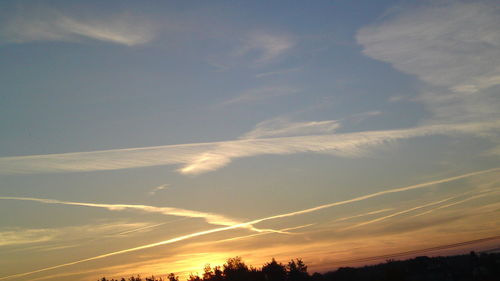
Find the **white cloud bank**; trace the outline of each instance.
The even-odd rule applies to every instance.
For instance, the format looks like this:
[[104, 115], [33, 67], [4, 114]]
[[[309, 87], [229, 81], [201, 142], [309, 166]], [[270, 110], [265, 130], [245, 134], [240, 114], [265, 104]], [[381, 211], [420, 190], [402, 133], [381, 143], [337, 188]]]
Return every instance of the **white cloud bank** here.
[[76, 42], [88, 39], [101, 41], [131, 46], [148, 43], [154, 38], [154, 29], [152, 24], [143, 19], [138, 18], [127, 14], [117, 14], [108, 16], [104, 18], [81, 18], [58, 11], [45, 8], [31, 8], [23, 7], [17, 9], [11, 13], [3, 15], [0, 19], [0, 42], [15, 43], [23, 43], [37, 41], [53, 41]]

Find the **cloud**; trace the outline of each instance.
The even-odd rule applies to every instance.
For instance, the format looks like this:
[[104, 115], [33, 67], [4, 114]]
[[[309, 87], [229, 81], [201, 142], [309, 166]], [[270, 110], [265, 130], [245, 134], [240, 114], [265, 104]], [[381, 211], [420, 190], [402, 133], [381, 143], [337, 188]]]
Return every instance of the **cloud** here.
[[482, 192], [474, 196], [467, 198], [451, 203], [444, 205], [439, 206], [431, 209], [427, 211], [423, 212], [419, 214], [414, 215], [413, 217], [416, 217], [428, 214], [437, 210], [438, 210], [451, 207], [457, 205], [473, 200], [487, 196], [491, 196], [492, 194], [491, 190], [487, 190]]
[[302, 69], [300, 67], [296, 67], [294, 68], [290, 68], [273, 71], [260, 73], [256, 75], [256, 78], [260, 78], [272, 76], [278, 75], [285, 74], [292, 72], [296, 72]]
[[[31, 201], [48, 204], [54, 204], [103, 208], [112, 211], [116, 211], [135, 210], [148, 213], [157, 213], [165, 215], [177, 216], [189, 218], [202, 218], [209, 224], [231, 226], [243, 223], [241, 222], [222, 215], [211, 213], [177, 208], [169, 207], [158, 207], [146, 205], [118, 204], [103, 204], [79, 202], [63, 201], [51, 199], [24, 197], [10, 197], [0, 196], [0, 200], [8, 200]], [[287, 232], [271, 229], [259, 229], [250, 224], [245, 224], [240, 227], [257, 232], [272, 232], [284, 234], [288, 234]]]
[[53, 231], [46, 229], [16, 229], [14, 230], [8, 230], [0, 231], [0, 246], [15, 245], [37, 243], [49, 241], [53, 239], [55, 235], [54, 235]]
[[322, 134], [332, 133], [340, 127], [340, 123], [335, 120], [300, 122], [291, 122], [284, 118], [278, 118], [261, 122], [256, 125], [255, 129], [243, 135], [242, 139], [254, 139], [266, 137], [281, 137]]
[[302, 210], [269, 217], [257, 220], [252, 221], [252, 224], [255, 224], [264, 221], [275, 219], [300, 215], [313, 212], [324, 209], [342, 205], [348, 204], [365, 200], [389, 194], [402, 192], [424, 188], [432, 186], [443, 183], [450, 182], [466, 178], [489, 173], [500, 171], [500, 168], [495, 168], [491, 169], [478, 171], [438, 180], [426, 182], [418, 184], [392, 189], [382, 191], [342, 201], [321, 205], [315, 207]]
[[[439, 184], [490, 173], [500, 171], [500, 168], [491, 169], [478, 171], [438, 180], [426, 182], [408, 186], [392, 189], [382, 191], [342, 201], [335, 202], [297, 211], [270, 216], [232, 225], [225, 226], [180, 236], [166, 240], [113, 252], [75, 261], [36, 270], [2, 277], [0, 277], [0, 280], [11, 278], [27, 276], [33, 274], [69, 266], [100, 259], [122, 254], [174, 243], [206, 235], [244, 227], [254, 225], [266, 221], [305, 214], [332, 207], [353, 203], [389, 194], [430, 187]], [[38, 201], [38, 199], [32, 201]]]
[[254, 58], [254, 62], [259, 65], [268, 63], [273, 61], [287, 52], [295, 45], [295, 41], [290, 36], [282, 34], [276, 34], [260, 31], [258, 32], [254, 32], [248, 35], [243, 41], [243, 43], [235, 53], [236, 56], [250, 56]]
[[[123, 235], [134, 232], [141, 231], [158, 226], [147, 223], [112, 222], [114, 223], [104, 223], [87, 225], [73, 226], [54, 228], [39, 228], [35, 229], [17, 228], [8, 228], [0, 229], [0, 246], [10, 246], [14, 245], [18, 246], [23, 245], [36, 244], [44, 242], [60, 241], [70, 236], [73, 239], [87, 235], [93, 237], [97, 234], [99, 234], [119, 231], [118, 235]], [[37, 245], [39, 246], [30, 246], [30, 250], [37, 249], [52, 250], [50, 249], [73, 247], [73, 245], [57, 246]]]
[[415, 75], [432, 87], [420, 95], [419, 100], [424, 103], [433, 114], [434, 121], [445, 122], [467, 122], [481, 120], [498, 120], [500, 116], [500, 102], [497, 96], [500, 83], [500, 33], [498, 27], [500, 23], [500, 9], [495, 1], [439, 1], [429, 5], [423, 5], [409, 8], [385, 18], [381, 22], [362, 28], [357, 35], [357, 40], [364, 48], [363, 53], [369, 57], [389, 63], [395, 68], [405, 73]]
[[[266, 30], [262, 30], [245, 33], [229, 28], [236, 35], [223, 38], [224, 43], [220, 48], [207, 58], [207, 62], [218, 69], [224, 71], [235, 67], [256, 68], [261, 68], [285, 58], [287, 54], [291, 52], [296, 44], [295, 38], [289, 34], [273, 32]], [[263, 76], [278, 74], [273, 71], [266, 70]], [[218, 36], [219, 41], [222, 39]]]
[[384, 208], [384, 209], [372, 211], [356, 215], [345, 217], [344, 217], [334, 220], [334, 222], [344, 221], [353, 219], [362, 217], [369, 216], [376, 214], [387, 212], [393, 210], [393, 208]]
[[169, 186], [169, 184], [164, 184], [159, 186], [158, 186], [154, 188], [149, 192], [147, 193], [151, 196], [155, 195], [158, 191], [167, 189]]
[[[283, 155], [301, 153], [320, 153], [348, 157], [357, 157], [362, 156], [366, 148], [386, 144], [394, 141], [417, 137], [433, 135], [486, 135], [499, 129], [500, 122], [483, 122], [476, 123], [429, 125], [406, 129], [358, 132], [352, 133], [302, 136], [248, 139], [207, 143], [185, 144], [97, 151], [25, 156], [0, 157], [0, 174], [52, 173], [96, 171], [124, 169], [165, 165], [181, 165], [179, 172], [183, 174], [198, 174], [216, 170], [230, 163], [233, 159], [263, 155]], [[331, 125], [334, 123], [325, 123]]]
[[499, 8], [494, 2], [477, 1], [468, 3], [460, 1], [456, 1], [427, 6], [414, 9], [409, 9], [381, 23], [365, 27], [358, 32], [357, 37], [358, 42], [364, 46], [363, 53], [371, 57], [391, 63], [395, 68], [407, 73], [413, 74], [429, 84], [452, 87], [458, 92], [470, 92], [485, 88], [500, 83], [500, 57], [500, 33], [497, 28], [500, 23], [498, 16]]
[[441, 200], [432, 202], [414, 207], [400, 211], [381, 217], [353, 225], [345, 228], [342, 230], [347, 230], [374, 223], [388, 219], [397, 216], [411, 212], [424, 208], [446, 202], [456, 198], [456, 196], [452, 196]]
[[38, 41], [52, 41], [77, 42], [88, 39], [131, 46], [147, 43], [154, 39], [154, 29], [152, 24], [143, 19], [127, 14], [115, 14], [104, 17], [96, 18], [87, 18], [79, 17], [60, 11], [47, 8], [21, 7], [11, 13], [4, 16], [0, 28], [0, 42], [13, 43], [24, 43]]
[[1, 196], [0, 200], [10, 200], [31, 201], [48, 204], [56, 204], [102, 208], [113, 211], [135, 210], [150, 213], [157, 213], [167, 215], [186, 217], [191, 218], [203, 218], [207, 223], [217, 225], [233, 225], [241, 222], [217, 214], [202, 212], [170, 207], [158, 207], [146, 205], [118, 204], [103, 204], [79, 202], [63, 201], [50, 199], [23, 197], [9, 197]]
[[293, 94], [298, 92], [299, 90], [295, 88], [291, 87], [275, 86], [264, 87], [256, 88], [245, 91], [234, 97], [220, 103], [219, 106], [227, 106], [236, 104], [249, 103], [256, 102], [273, 98], [285, 96]]
[[[208, 242], [211, 244], [221, 243], [238, 240], [250, 238], [258, 236], [267, 235], [272, 233], [274, 232], [262, 232], [260, 233], [256, 233], [248, 235], [234, 237]], [[280, 229], [279, 230], [279, 231], [286, 232], [293, 230], [300, 229], [312, 226], [313, 224], [306, 224], [298, 226]], [[294, 233], [292, 234], [297, 234], [295, 233]]]

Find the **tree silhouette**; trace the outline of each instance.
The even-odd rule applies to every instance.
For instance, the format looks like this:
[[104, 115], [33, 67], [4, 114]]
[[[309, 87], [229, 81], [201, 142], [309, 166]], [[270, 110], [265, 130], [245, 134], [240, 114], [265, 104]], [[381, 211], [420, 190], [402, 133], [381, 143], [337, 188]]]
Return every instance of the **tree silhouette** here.
[[295, 260], [292, 259], [288, 264], [287, 267], [288, 273], [287, 273], [289, 281], [304, 281], [308, 280], [309, 276], [307, 271], [307, 267], [300, 257]]
[[223, 272], [225, 279], [227, 279], [237, 281], [248, 281], [250, 280], [249, 275], [249, 271], [248, 267], [239, 256], [233, 258], [229, 258], [225, 264], [223, 266]]
[[282, 264], [277, 262], [273, 257], [271, 261], [271, 262], [266, 263], [262, 268], [262, 272], [266, 281], [286, 281], [287, 277], [287, 271], [285, 265]]
[[169, 281], [179, 281], [179, 279], [174, 273], [170, 273], [167, 277]]

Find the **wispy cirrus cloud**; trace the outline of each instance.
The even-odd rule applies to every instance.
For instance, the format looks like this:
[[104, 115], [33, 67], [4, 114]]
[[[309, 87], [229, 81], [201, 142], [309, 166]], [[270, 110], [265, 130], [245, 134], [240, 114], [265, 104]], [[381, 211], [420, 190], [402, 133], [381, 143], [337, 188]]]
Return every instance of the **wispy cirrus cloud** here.
[[433, 114], [432, 122], [468, 122], [480, 120], [500, 120], [500, 101], [497, 96], [500, 83], [500, 33], [498, 29], [500, 22], [500, 9], [495, 1], [438, 1], [431, 4], [427, 3], [403, 10], [384, 18], [381, 22], [362, 28], [357, 35], [358, 43], [364, 47], [363, 53], [372, 58], [390, 63], [396, 69], [416, 76], [431, 87], [421, 93], [417, 100], [424, 103]]
[[379, 222], [394, 217], [408, 213], [412, 212], [431, 206], [437, 205], [451, 200], [455, 198], [456, 198], [456, 196], [452, 196], [441, 200], [435, 201], [410, 208], [400, 211], [381, 217], [373, 219], [363, 222], [344, 228], [343, 230], [347, 230]]
[[288, 73], [300, 71], [302, 69], [299, 67], [293, 67], [295, 68], [290, 68], [277, 70], [273, 71], [263, 72], [258, 74], [257, 73], [255, 77], [258, 78], [268, 77], [278, 75], [286, 74]]
[[355, 215], [352, 216], [342, 217], [333, 221], [333, 222], [337, 222], [349, 220], [373, 215], [386, 212], [393, 210], [393, 208], [384, 208], [384, 209], [372, 211]]
[[[275, 32], [268, 30], [257, 30], [244, 32], [233, 30], [235, 36], [227, 37], [225, 42], [220, 51], [214, 53], [207, 58], [207, 62], [211, 65], [222, 71], [237, 67], [242, 67], [254, 69], [261, 69], [281, 60], [285, 58], [293, 49], [297, 43], [293, 35], [286, 33]], [[261, 77], [268, 75], [278, 74], [281, 70], [264, 69]], [[256, 77], [259, 78], [259, 73]]]
[[242, 139], [254, 139], [266, 137], [284, 137], [298, 135], [306, 135], [325, 134], [332, 133], [340, 127], [340, 123], [336, 120], [317, 121], [301, 122], [292, 122], [285, 118], [276, 118], [258, 123], [253, 130], [242, 136]]
[[[367, 148], [381, 145], [400, 140], [431, 135], [446, 135], [450, 136], [463, 135], [481, 136], [496, 132], [500, 126], [500, 122], [476, 122], [474, 123], [429, 125], [406, 129], [358, 132], [352, 133], [265, 138], [249, 139], [207, 143], [187, 144], [97, 151], [25, 156], [5, 157], [0, 157], [0, 174], [52, 173], [114, 170], [165, 165], [181, 165], [179, 172], [183, 174], [199, 174], [216, 170], [230, 163], [233, 159], [263, 155], [283, 155], [301, 153], [320, 153], [348, 157], [361, 157]], [[334, 123], [325, 123], [330, 126]]]
[[461, 204], [465, 203], [466, 202], [474, 200], [488, 196], [491, 196], [494, 192], [491, 191], [493, 190], [486, 190], [478, 194], [461, 200], [447, 204], [436, 207], [421, 213], [415, 215], [412, 217], [416, 217], [429, 214], [438, 210], [447, 208]]
[[262, 87], [250, 89], [242, 92], [233, 97], [222, 102], [217, 106], [226, 106], [238, 104], [254, 103], [256, 102], [289, 95], [299, 92], [299, 89], [293, 87], [283, 86], [265, 86], [267, 87]]
[[50, 241], [55, 237], [54, 232], [49, 229], [12, 229], [0, 231], [0, 246], [15, 245], [29, 244]]
[[289, 35], [260, 31], [255, 31], [245, 37], [240, 47], [233, 53], [237, 56], [251, 56], [255, 64], [260, 65], [269, 63], [273, 61], [286, 53], [295, 45], [295, 40]]
[[70, 226], [55, 228], [21, 228], [17, 227], [0, 229], [0, 246], [17, 246], [43, 243], [42, 246], [34, 246], [28, 249], [51, 249], [57, 247], [69, 247], [72, 245], [57, 246], [51, 245], [47, 246], [44, 242], [63, 241], [65, 237], [72, 237], [72, 240], [86, 236], [94, 236], [97, 234], [105, 235], [110, 233], [119, 231], [118, 235], [123, 235], [134, 232], [149, 229], [157, 226], [156, 224], [144, 223], [118, 222], [114, 222], [112, 223], [96, 223], [89, 225]]
[[151, 196], [155, 195], [158, 191], [164, 190], [168, 188], [169, 188], [170, 185], [168, 184], [164, 184], [157, 186], [147, 193]]
[[143, 44], [150, 42], [155, 36], [155, 29], [153, 24], [144, 19], [127, 14], [114, 14], [98, 18], [79, 17], [70, 13], [44, 7], [36, 6], [31, 7], [21, 6], [8, 13], [3, 13], [0, 19], [2, 24], [0, 26], [0, 42], [13, 43], [22, 43], [38, 41], [52, 41], [75, 42], [89, 39], [94, 40], [131, 46]]

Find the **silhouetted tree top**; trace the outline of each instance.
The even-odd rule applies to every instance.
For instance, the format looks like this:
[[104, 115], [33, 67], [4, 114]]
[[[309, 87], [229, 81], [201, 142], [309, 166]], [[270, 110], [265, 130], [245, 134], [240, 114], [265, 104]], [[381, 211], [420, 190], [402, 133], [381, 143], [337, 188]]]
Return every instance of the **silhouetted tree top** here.
[[264, 273], [264, 279], [267, 281], [286, 281], [287, 277], [287, 271], [285, 265], [278, 263], [273, 257], [272, 261], [267, 263], [263, 265], [262, 270], [263, 275]]
[[169, 281], [179, 281], [179, 279], [174, 273], [170, 273], [167, 277]]

